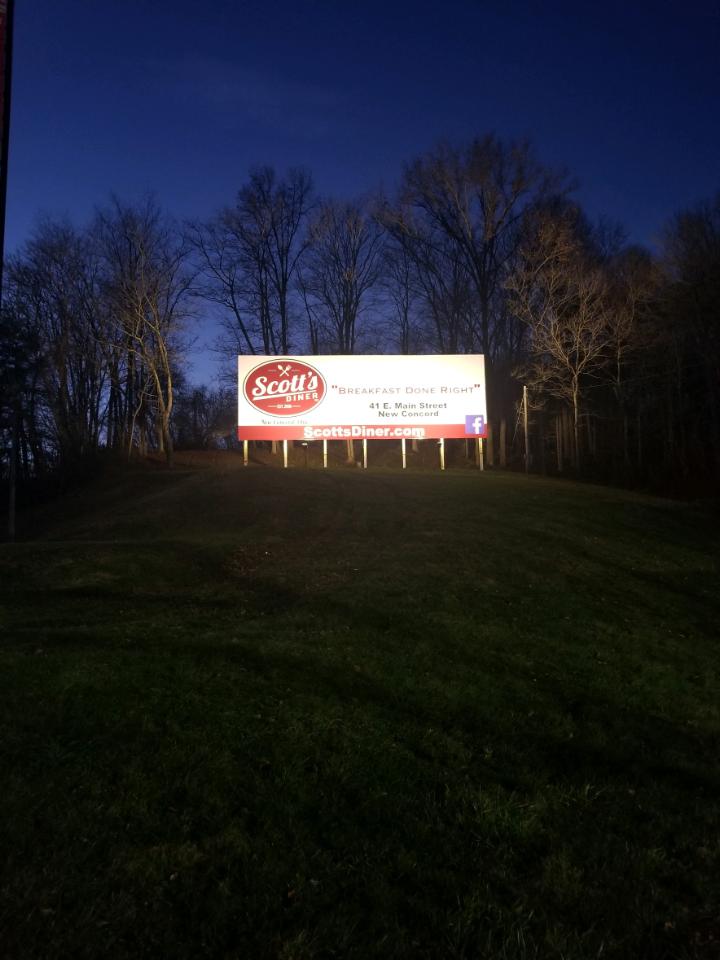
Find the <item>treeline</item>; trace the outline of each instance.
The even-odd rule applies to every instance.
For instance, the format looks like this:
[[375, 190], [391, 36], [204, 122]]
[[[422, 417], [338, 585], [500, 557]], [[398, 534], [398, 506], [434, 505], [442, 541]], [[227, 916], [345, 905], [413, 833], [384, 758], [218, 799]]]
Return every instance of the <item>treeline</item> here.
[[720, 475], [720, 196], [668, 222], [659, 255], [627, 244], [620, 228], [591, 224], [574, 200], [568, 176], [543, 166], [527, 143], [507, 143], [489, 135], [460, 147], [440, 146], [405, 166], [396, 195], [341, 202], [319, 199], [307, 171], [293, 170], [280, 177], [269, 166], [253, 170], [233, 203], [204, 222], [178, 224], [151, 201], [132, 205], [114, 200], [81, 229], [66, 222], [42, 221], [24, 247], [6, 263], [0, 333], [0, 459], [4, 477], [69, 474], [103, 453], [163, 452], [171, 466], [176, 446], [206, 446], [234, 433], [235, 391], [230, 378], [216, 388], [188, 384], [185, 361], [208, 316], [218, 321], [223, 332], [216, 347], [231, 372], [237, 353], [484, 353], [486, 360], [490, 433], [485, 449], [489, 466], [522, 465], [524, 453], [519, 404], [527, 386], [531, 468], [689, 494], [712, 490]]

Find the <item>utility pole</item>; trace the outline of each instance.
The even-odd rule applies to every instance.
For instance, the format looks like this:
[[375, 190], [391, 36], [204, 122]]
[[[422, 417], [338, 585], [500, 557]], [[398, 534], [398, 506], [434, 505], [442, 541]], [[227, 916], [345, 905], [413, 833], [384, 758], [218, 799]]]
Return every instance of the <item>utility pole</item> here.
[[1, 307], [3, 271], [8, 168], [12, 72], [13, 28], [15, 0], [0, 0], [0, 121], [2, 139], [0, 146], [0, 305]]
[[[14, 12], [15, 0], [0, 0], [0, 90], [0, 117], [1, 121], [0, 166], [0, 316], [2, 312], [3, 295], [5, 227], [8, 168], [12, 69], [12, 49]], [[18, 390], [17, 377], [13, 387], [12, 404], [11, 443], [8, 481], [9, 485], [8, 508], [8, 537], [12, 542], [15, 537], [16, 477], [18, 435]]]

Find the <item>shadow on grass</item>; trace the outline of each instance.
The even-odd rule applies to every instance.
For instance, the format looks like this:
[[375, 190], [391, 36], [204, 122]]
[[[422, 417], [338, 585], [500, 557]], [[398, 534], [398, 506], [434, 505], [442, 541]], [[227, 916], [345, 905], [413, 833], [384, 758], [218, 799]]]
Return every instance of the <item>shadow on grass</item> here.
[[[134, 657], [165, 655], [193, 659], [195, 670], [242, 669], [270, 678], [276, 685], [312, 700], [329, 697], [340, 706], [353, 702], [373, 709], [386, 723], [404, 728], [439, 727], [476, 750], [478, 741], [499, 740], [502, 763], [485, 760], [485, 768], [505, 789], [525, 789], [532, 780], [581, 782], [606, 777], [620, 782], [662, 782], [685, 794], [703, 790], [715, 796], [720, 780], [711, 768], [703, 771], [695, 758], [717, 754], [718, 735], [682, 727], [662, 717], [651, 706], [646, 714], [630, 708], [606, 686], [559, 675], [531, 677], [532, 666], [506, 677], [501, 647], [489, 654], [482, 644], [483, 623], [477, 620], [478, 649], [469, 646], [470, 619], [460, 631], [445, 629], [440, 621], [428, 622], [427, 610], [408, 604], [397, 609], [310, 594], [263, 576], [239, 577], [218, 594], [135, 591], [127, 593], [101, 585], [46, 590], [41, 611], [16, 628], [15, 639], [51, 649], [128, 651], [118, 634], [126, 624]], [[3, 599], [8, 610], [31, 611], [38, 606], [35, 590], [18, 590]], [[704, 588], [691, 583], [686, 593], [700, 602]], [[220, 630], [235, 638], [219, 642]], [[545, 726], [538, 726], [535, 716], [546, 716]], [[654, 586], [658, 576], [641, 574]], [[323, 643], [325, 656], [315, 651]]]
[[[350, 664], [312, 656], [307, 649], [296, 654], [287, 649], [257, 648], [241, 641], [225, 643], [185, 640], [180, 642], [154, 641], [152, 649], [192, 658], [196, 665], [210, 670], [238, 668], [273, 680], [280, 690], [309, 698], [309, 709], [316, 700], [333, 700], [342, 714], [343, 706], [353, 705], [396, 731], [417, 755], [424, 753], [414, 738], [422, 729], [436, 729], [465, 743], [472, 754], [479, 754], [481, 743], [494, 743], [497, 760], [485, 756], [481, 763], [486, 776], [507, 790], [526, 792], [545, 784], [561, 783], [579, 785], [607, 780], [626, 786], [668, 787], [684, 797], [701, 795], [720, 800], [720, 771], [704, 763], [704, 758], [716, 756], [720, 745], [719, 734], [687, 729], [654, 713], [641, 713], [588, 692], [579, 717], [576, 698], [569, 705], [566, 691], [551, 685], [543, 692], [549, 707], [547, 714], [565, 722], [539, 727], [533, 711], [524, 715], [523, 708], [536, 700], [537, 690], [528, 691], [528, 703], [504, 700], [501, 688], [492, 702], [475, 702], [466, 679], [459, 679], [455, 698], [451, 689], [443, 696], [435, 689], [402, 686], [396, 663], [387, 680], [365, 672], [360, 673]], [[603, 735], [603, 745], [596, 744], [599, 730]]]

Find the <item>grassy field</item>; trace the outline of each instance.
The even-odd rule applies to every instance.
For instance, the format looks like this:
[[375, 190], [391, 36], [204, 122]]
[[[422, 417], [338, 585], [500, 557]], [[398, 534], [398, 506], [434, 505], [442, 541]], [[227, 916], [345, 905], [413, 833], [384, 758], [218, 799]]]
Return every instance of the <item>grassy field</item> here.
[[0, 833], [0, 956], [5, 960], [76, 958], [259, 958], [680, 958], [720, 956], [720, 604], [716, 517], [703, 509], [601, 488], [471, 471], [431, 472], [244, 469], [228, 458], [209, 468], [134, 468], [23, 519], [26, 540], [0, 546]]

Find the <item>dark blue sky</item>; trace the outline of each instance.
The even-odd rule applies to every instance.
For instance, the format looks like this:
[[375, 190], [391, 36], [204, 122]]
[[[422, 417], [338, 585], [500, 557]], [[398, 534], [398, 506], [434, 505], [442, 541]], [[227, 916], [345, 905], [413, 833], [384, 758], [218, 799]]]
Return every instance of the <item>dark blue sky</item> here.
[[622, 222], [634, 241], [651, 244], [670, 214], [720, 190], [720, 2], [523, 3], [512, 0], [384, 0], [264, 0], [206, 0], [205, 4], [176, 0], [17, 0], [7, 242], [10, 251], [26, 238], [39, 211], [84, 222], [112, 190], [128, 201], [150, 191], [177, 216], [205, 216], [232, 199], [252, 163], [308, 166], [321, 193], [347, 197], [395, 184], [403, 164], [441, 139], [461, 140], [492, 131], [505, 138], [530, 137], [544, 162], [565, 167], [579, 180], [577, 195], [590, 215]]

